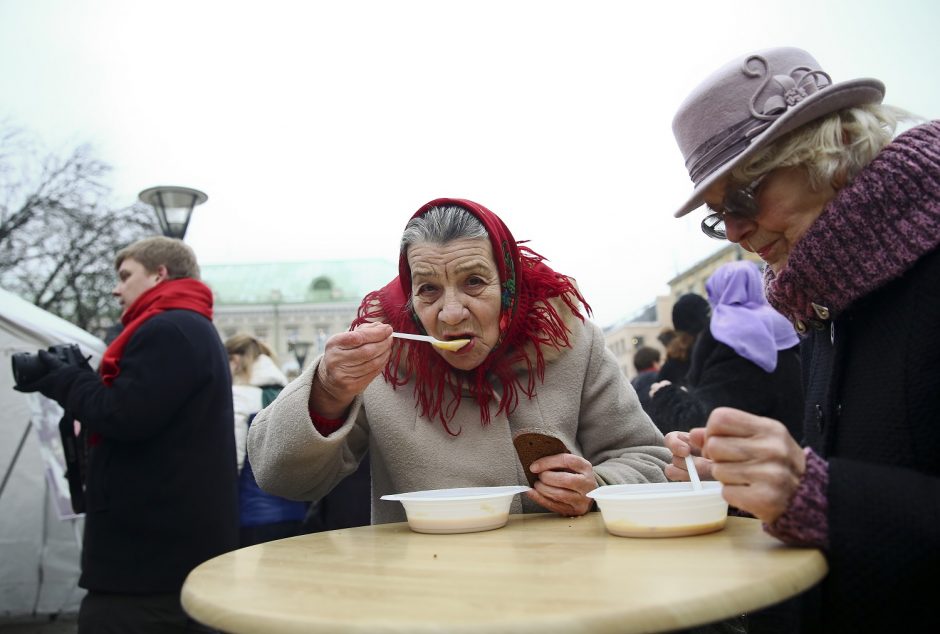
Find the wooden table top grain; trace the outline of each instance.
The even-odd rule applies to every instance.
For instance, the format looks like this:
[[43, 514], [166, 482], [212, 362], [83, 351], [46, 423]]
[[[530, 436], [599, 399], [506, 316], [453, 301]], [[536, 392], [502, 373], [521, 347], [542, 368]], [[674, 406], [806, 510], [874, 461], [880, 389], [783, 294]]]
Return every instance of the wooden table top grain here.
[[818, 550], [787, 547], [764, 533], [758, 520], [730, 517], [724, 530], [701, 536], [653, 539], [616, 537], [606, 532], [599, 512], [569, 519], [553, 514], [512, 515], [505, 528], [479, 533], [431, 535], [412, 532], [406, 523], [378, 525], [299, 536], [237, 550], [205, 562], [190, 573], [181, 592], [184, 608], [195, 619], [225, 632], [286, 634], [301, 633], [536, 633], [545, 634], [658, 632], [712, 622], [775, 603], [814, 585], [827, 573], [826, 561]]

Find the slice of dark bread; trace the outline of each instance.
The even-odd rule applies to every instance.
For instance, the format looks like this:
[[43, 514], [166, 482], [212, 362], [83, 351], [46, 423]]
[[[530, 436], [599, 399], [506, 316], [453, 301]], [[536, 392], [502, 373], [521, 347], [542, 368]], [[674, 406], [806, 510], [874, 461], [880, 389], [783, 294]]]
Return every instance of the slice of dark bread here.
[[513, 444], [523, 467], [530, 487], [533, 487], [538, 479], [538, 475], [531, 472], [530, 465], [536, 460], [543, 457], [570, 452], [563, 442], [552, 436], [530, 432], [517, 434], [513, 439]]

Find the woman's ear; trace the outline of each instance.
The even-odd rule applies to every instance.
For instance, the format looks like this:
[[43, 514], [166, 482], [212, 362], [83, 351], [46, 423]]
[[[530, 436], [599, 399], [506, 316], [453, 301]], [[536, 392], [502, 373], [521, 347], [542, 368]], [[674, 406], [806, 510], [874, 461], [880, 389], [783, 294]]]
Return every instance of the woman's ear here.
[[840, 168], [833, 176], [831, 180], [831, 186], [834, 190], [838, 191], [844, 187], [847, 183], [847, 177], [845, 168]]

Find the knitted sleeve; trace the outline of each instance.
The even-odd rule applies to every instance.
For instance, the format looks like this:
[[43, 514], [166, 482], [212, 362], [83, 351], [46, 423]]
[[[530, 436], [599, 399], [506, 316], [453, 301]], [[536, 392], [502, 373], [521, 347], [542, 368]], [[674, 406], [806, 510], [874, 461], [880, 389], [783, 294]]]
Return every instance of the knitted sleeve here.
[[785, 512], [771, 524], [764, 524], [764, 531], [789, 545], [813, 547], [827, 549], [829, 544], [828, 507], [827, 491], [829, 480], [828, 463], [808, 447], [803, 450], [806, 457], [806, 469], [799, 486]]

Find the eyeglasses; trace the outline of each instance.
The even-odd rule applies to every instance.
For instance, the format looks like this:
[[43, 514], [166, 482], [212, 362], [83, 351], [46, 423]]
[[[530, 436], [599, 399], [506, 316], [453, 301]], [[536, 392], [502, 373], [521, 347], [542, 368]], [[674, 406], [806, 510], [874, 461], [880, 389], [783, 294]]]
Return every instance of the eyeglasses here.
[[756, 217], [759, 211], [756, 198], [757, 191], [766, 175], [765, 173], [744, 187], [731, 188], [726, 191], [719, 211], [714, 211], [703, 219], [701, 223], [701, 229], [709, 237], [721, 240], [726, 240], [727, 236], [724, 226], [725, 215], [734, 215], [744, 219], [752, 219]]

